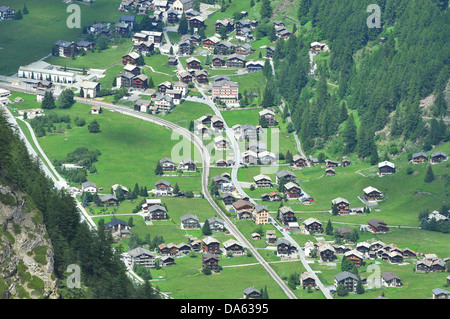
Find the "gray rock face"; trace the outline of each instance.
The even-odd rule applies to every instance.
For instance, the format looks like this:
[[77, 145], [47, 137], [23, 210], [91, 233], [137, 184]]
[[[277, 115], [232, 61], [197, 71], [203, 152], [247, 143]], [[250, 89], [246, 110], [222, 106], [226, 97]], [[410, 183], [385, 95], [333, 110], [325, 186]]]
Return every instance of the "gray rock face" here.
[[42, 213], [36, 209], [32, 200], [23, 193], [15, 192], [9, 186], [0, 185], [0, 298], [49, 298], [54, 299], [59, 297], [56, 291], [57, 281], [53, 274], [53, 249], [42, 221]]

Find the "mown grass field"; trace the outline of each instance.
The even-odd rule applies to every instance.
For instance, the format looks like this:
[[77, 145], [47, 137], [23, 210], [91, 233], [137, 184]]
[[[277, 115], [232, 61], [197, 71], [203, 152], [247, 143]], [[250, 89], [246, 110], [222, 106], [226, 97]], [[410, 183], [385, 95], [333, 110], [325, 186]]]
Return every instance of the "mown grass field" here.
[[[105, 110], [101, 115], [90, 115], [90, 106], [79, 103], [75, 103], [70, 109], [63, 110], [59, 109], [49, 111], [61, 114], [69, 114], [72, 120], [72, 129], [66, 129], [64, 133], [51, 133], [38, 140], [50, 160], [65, 158], [67, 154], [79, 147], [86, 147], [91, 150], [98, 149], [102, 153], [95, 164], [99, 174], [89, 175], [88, 180], [96, 183], [98, 187], [108, 188], [117, 183], [125, 186], [137, 183], [142, 186], [146, 186], [150, 190], [154, 187], [154, 183], [161, 179], [166, 179], [174, 185], [178, 183], [181, 190], [191, 190], [198, 194], [201, 190], [201, 179], [199, 173], [194, 177], [185, 176], [181, 177], [177, 176], [162, 177], [154, 174], [157, 161], [163, 157], [172, 157], [172, 149], [181, 139], [172, 138], [171, 131], [157, 125], [148, 122]], [[101, 133], [93, 134], [89, 133], [87, 125], [95, 119], [100, 125]], [[86, 119], [86, 125], [78, 128], [73, 121], [76, 116]], [[192, 153], [183, 156], [190, 157]]]
[[[66, 12], [68, 5], [60, 1], [48, 0], [27, 0], [26, 5], [30, 14], [24, 15], [22, 20], [10, 20], [0, 23], [0, 66], [0, 74], [6, 74], [10, 75], [16, 73], [20, 65], [28, 64], [42, 58], [51, 53], [51, 48], [57, 40], [77, 41], [83, 30], [75, 28], [71, 29], [67, 27], [66, 21], [70, 14]], [[80, 3], [81, 13], [81, 27], [90, 25], [94, 23], [107, 22], [115, 23], [121, 15], [117, 10], [121, 0], [99, 0], [90, 5]], [[24, 2], [18, 2], [14, 0], [3, 0], [2, 5], [9, 6], [17, 11], [23, 9]]]
[[44, 60], [51, 64], [83, 69], [83, 67], [87, 69], [104, 69], [122, 61], [122, 57], [129, 52], [133, 45], [131, 39], [121, 38], [117, 38], [110, 42], [107, 49], [100, 51], [96, 50], [93, 52], [88, 52], [83, 56], [78, 56], [74, 59], [56, 56], [51, 56]]

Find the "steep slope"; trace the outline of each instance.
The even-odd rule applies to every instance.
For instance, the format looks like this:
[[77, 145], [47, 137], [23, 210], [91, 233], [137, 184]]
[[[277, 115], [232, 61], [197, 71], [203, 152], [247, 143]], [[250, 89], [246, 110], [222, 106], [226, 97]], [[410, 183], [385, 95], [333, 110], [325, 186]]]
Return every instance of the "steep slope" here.
[[0, 275], [0, 298], [30, 298], [34, 299], [43, 298], [58, 298], [56, 291], [57, 282], [53, 272], [53, 250], [45, 227], [42, 220], [42, 213], [36, 209], [30, 197], [19, 191], [14, 191], [10, 186], [0, 185]]

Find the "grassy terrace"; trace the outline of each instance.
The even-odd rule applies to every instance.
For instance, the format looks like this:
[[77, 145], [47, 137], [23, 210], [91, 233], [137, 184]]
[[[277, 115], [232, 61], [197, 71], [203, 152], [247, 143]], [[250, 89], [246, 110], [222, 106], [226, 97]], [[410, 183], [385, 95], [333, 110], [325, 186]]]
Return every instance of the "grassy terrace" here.
[[[67, 4], [59, 1], [49, 0], [30, 0], [26, 2], [29, 13], [28, 15], [24, 15], [22, 20], [13, 20], [3, 21], [0, 25], [0, 48], [0, 74], [14, 74], [21, 65], [25, 65], [42, 58], [51, 53], [51, 49], [54, 43], [59, 39], [69, 41], [77, 41], [83, 30], [75, 28], [71, 29], [66, 26], [66, 21], [70, 14], [66, 12]], [[121, 0], [99, 0], [90, 5], [80, 3], [81, 13], [81, 27], [90, 25], [96, 22], [116, 22], [121, 14], [117, 9]], [[12, 0], [3, 0], [2, 5], [9, 6], [17, 11], [23, 8], [23, 2], [19, 2]]]
[[[68, 129], [63, 133], [51, 133], [39, 139], [40, 143], [50, 160], [65, 158], [67, 154], [79, 147], [86, 147], [90, 149], [99, 149], [102, 154], [96, 164], [98, 174], [89, 175], [88, 180], [93, 181], [97, 186], [107, 188], [116, 183], [131, 187], [136, 183], [147, 186], [149, 190], [153, 188], [155, 182], [163, 178], [174, 184], [178, 183], [181, 190], [191, 190], [198, 194], [201, 189], [201, 181], [200, 174], [195, 174], [195, 177], [181, 177], [177, 176], [171, 177], [163, 177], [154, 175], [154, 169], [158, 160], [164, 156], [172, 157], [171, 150], [180, 141], [171, 139], [171, 131], [157, 125], [148, 122], [105, 110], [100, 116], [90, 115], [90, 106], [77, 103], [70, 109], [64, 110], [59, 109], [50, 111], [60, 114], [70, 114], [72, 122], [72, 129]], [[94, 119], [98, 121], [102, 132], [95, 134], [88, 133], [87, 125]], [[77, 127], [73, 121], [76, 116], [83, 117], [86, 121], [85, 127]]]
[[87, 69], [91, 68], [98, 69], [104, 69], [122, 61], [122, 56], [128, 53], [132, 47], [132, 43], [130, 39], [122, 38], [117, 38], [112, 42], [110, 43], [107, 49], [100, 51], [96, 50], [95, 52], [87, 52], [85, 56], [77, 56], [75, 59], [56, 56], [51, 56], [44, 60], [51, 64], [52, 64], [76, 68], [81, 68], [85, 67]]

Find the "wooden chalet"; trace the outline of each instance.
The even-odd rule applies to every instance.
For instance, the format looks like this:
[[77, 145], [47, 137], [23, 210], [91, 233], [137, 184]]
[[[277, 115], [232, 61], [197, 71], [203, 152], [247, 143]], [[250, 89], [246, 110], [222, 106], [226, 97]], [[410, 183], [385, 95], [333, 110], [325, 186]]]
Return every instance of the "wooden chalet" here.
[[99, 199], [101, 203], [107, 206], [114, 206], [118, 204], [118, 200], [115, 195], [109, 194], [105, 194], [107, 195], [100, 196]]
[[136, 76], [135, 76], [132, 81], [132, 87], [136, 89], [142, 90], [146, 90], [148, 87], [148, 76], [147, 76], [144, 74], [140, 74]]
[[291, 182], [287, 182], [289, 183], [284, 184], [283, 190], [286, 195], [288, 199], [295, 199], [301, 197], [302, 192], [300, 187], [295, 183]]
[[208, 267], [214, 272], [218, 270], [218, 266], [219, 258], [218, 256], [210, 253], [205, 253], [207, 254], [202, 255], [202, 269], [205, 269], [203, 268]]
[[253, 287], [249, 287], [243, 290], [243, 299], [261, 299], [261, 292], [255, 288]]
[[318, 233], [322, 232], [322, 223], [316, 219], [314, 218], [309, 218], [303, 221], [303, 225], [304, 225], [306, 230], [312, 233]]
[[235, 49], [235, 53], [242, 55], [248, 55], [252, 53], [253, 49], [250, 44], [246, 43], [245, 43], [238, 45]]
[[235, 256], [238, 255], [243, 255], [244, 253], [244, 247], [234, 239], [229, 239], [223, 243], [224, 248], [227, 253], [230, 252]]
[[294, 214], [294, 212], [292, 208], [287, 206], [283, 206], [279, 208], [278, 213], [278, 217], [282, 224], [287, 226], [290, 222], [296, 222], [296, 218]]
[[192, 28], [201, 28], [205, 27], [204, 21], [205, 23], [205, 18], [202, 16], [197, 16], [189, 18], [188, 23], [189, 21], [189, 27]]
[[223, 67], [225, 64], [225, 60], [223, 56], [221, 55], [214, 55], [211, 61], [212, 61], [212, 65], [215, 67]]
[[205, 238], [202, 241], [202, 250], [207, 253], [218, 254], [220, 254], [220, 242], [216, 239], [210, 236]]
[[194, 73], [195, 78], [198, 83], [207, 83], [208, 81], [208, 75], [209, 75], [207, 71], [205, 70], [196, 70], [195, 75]]
[[372, 219], [367, 222], [372, 232], [377, 233], [384, 233], [388, 231], [389, 229], [387, 225], [384, 221], [376, 219]]
[[252, 218], [252, 213], [254, 206], [251, 202], [241, 199], [232, 203], [233, 207], [235, 210], [237, 214], [238, 219], [248, 219]]
[[174, 257], [170, 256], [164, 256], [160, 258], [160, 266], [166, 266], [175, 265], [175, 261]]
[[431, 163], [439, 163], [447, 160], [447, 154], [441, 151], [437, 151], [439, 152], [432, 153], [430, 159], [431, 159]]
[[281, 170], [276, 173], [276, 182], [278, 185], [283, 178], [286, 182], [291, 182], [295, 183], [297, 179], [297, 177], [293, 172], [286, 170]]
[[274, 244], [276, 243], [276, 239], [277, 239], [275, 230], [267, 230], [266, 233], [266, 242], [269, 244]]
[[417, 164], [426, 163], [428, 159], [428, 157], [426, 153], [422, 152], [417, 152], [419, 153], [414, 153], [412, 156], [412, 163]]
[[221, 20], [217, 20], [215, 24], [215, 28], [216, 34], [220, 34], [220, 31], [221, 27], [225, 27], [227, 33], [229, 33], [233, 31], [234, 29], [234, 20], [229, 18]]
[[181, 82], [187, 83], [192, 82], [193, 77], [192, 76], [190, 73], [186, 72], [180, 72], [178, 75]]
[[179, 19], [179, 13], [173, 10], [169, 10], [167, 13], [167, 22], [170, 24], [174, 24], [178, 23]]
[[227, 55], [233, 50], [235, 49], [235, 46], [231, 43], [227, 41], [223, 42], [221, 42], [215, 45], [216, 50], [215, 52], [219, 53], [217, 54]]
[[364, 266], [363, 265], [364, 261], [364, 257], [363, 256], [360, 252], [355, 249], [352, 250], [345, 252], [344, 255], [345, 258], [351, 261], [358, 267]]
[[297, 154], [293, 156], [293, 161], [292, 165], [295, 167], [299, 168], [300, 167], [306, 167], [307, 165], [307, 160], [301, 156]]
[[162, 196], [166, 196], [171, 195], [173, 191], [173, 187], [170, 182], [169, 182], [165, 180], [160, 180], [155, 183], [156, 194]]
[[297, 248], [287, 240], [285, 238], [281, 238], [277, 240], [276, 245], [277, 252], [277, 256], [282, 257], [291, 257], [296, 256], [297, 252]]
[[403, 254], [396, 251], [393, 251], [388, 254], [389, 262], [393, 264], [403, 263], [404, 259]]
[[209, 37], [211, 38], [204, 39], [202, 43], [202, 46], [205, 48], [214, 49], [216, 46], [220, 41], [218, 38], [214, 37]]
[[370, 249], [370, 244], [366, 242], [359, 242], [356, 246], [356, 250], [362, 254], [363, 255], [367, 255], [369, 253]]
[[245, 56], [238, 54], [235, 53], [235, 54], [230, 55], [227, 60], [227, 65], [228, 67], [237, 68], [244, 68], [245, 66]]
[[191, 214], [187, 214], [180, 217], [181, 223], [183, 229], [199, 229], [200, 227], [199, 221], [198, 217]]
[[162, 168], [163, 172], [172, 172], [176, 171], [176, 166], [174, 162], [171, 158], [165, 157], [159, 160], [159, 164]]
[[266, 56], [267, 58], [271, 58], [272, 57], [274, 52], [275, 52], [275, 47], [273, 46], [269, 46], [271, 47], [267, 47], [266, 50]]
[[201, 69], [201, 61], [194, 57], [191, 57], [186, 60], [186, 64], [188, 69], [193, 69], [197, 70]]
[[357, 276], [347, 271], [345, 271], [335, 275], [334, 283], [336, 288], [340, 284], [344, 285], [347, 290], [347, 291], [351, 292], [355, 291], [358, 280], [359, 280]]
[[215, 216], [208, 219], [207, 220], [209, 224], [210, 228], [210, 229], [213, 233], [225, 231], [225, 222], [221, 219]]
[[335, 170], [334, 169], [330, 167], [331, 168], [327, 168], [325, 171], [325, 176], [335, 176], [336, 174]]
[[123, 65], [131, 64], [134, 65], [138, 65], [138, 62], [139, 54], [135, 52], [130, 52], [132, 53], [127, 54], [122, 57], [122, 61]]
[[303, 272], [300, 276], [300, 284], [303, 288], [310, 287], [316, 287], [316, 282], [313, 275], [311, 273], [307, 272]]
[[342, 163], [342, 167], [346, 167], [351, 165], [351, 161], [347, 159], [343, 159]]
[[334, 261], [336, 258], [335, 252], [334, 248], [330, 245], [329, 244], [325, 244], [318, 247], [318, 251], [320, 258], [321, 261], [323, 262], [327, 262]]
[[395, 165], [392, 163], [388, 161], [385, 161], [378, 163], [378, 168], [380, 177], [381, 176], [386, 176], [384, 175], [394, 174], [396, 171]]
[[168, 218], [168, 216], [167, 211], [165, 207], [160, 205], [153, 205], [149, 207], [148, 206], [147, 212], [146, 219], [155, 220], [167, 220]]
[[270, 201], [281, 201], [281, 195], [279, 193], [275, 192], [271, 192], [270, 194], [269, 192], [269, 197]]
[[131, 229], [130, 228], [127, 223], [127, 222], [124, 221], [119, 219], [114, 219], [105, 224], [105, 229], [110, 232], [114, 235], [120, 234], [123, 231], [128, 231]]
[[332, 207], [335, 206], [336, 206], [339, 213], [340, 214], [348, 214], [349, 212], [349, 201], [341, 197], [339, 197], [334, 199], [330, 202], [332, 203]]
[[256, 188], [268, 188], [272, 187], [272, 182], [270, 177], [265, 175], [260, 174], [258, 175], [253, 177], [254, 181], [254, 184]]
[[370, 186], [365, 188], [364, 187], [363, 191], [365, 199], [369, 201], [374, 201], [379, 200], [383, 198], [383, 193], [381, 192], [377, 189], [373, 187]]

